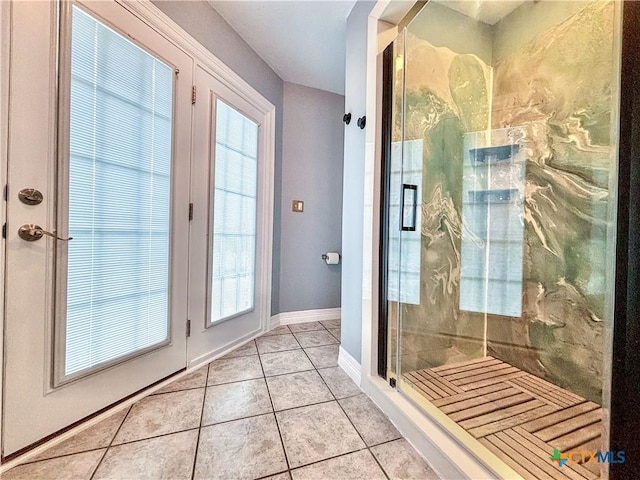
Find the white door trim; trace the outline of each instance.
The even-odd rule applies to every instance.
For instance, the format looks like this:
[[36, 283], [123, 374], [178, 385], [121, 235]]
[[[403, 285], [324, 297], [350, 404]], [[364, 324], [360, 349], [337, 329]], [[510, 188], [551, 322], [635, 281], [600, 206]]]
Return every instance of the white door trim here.
[[[0, 2], [0, 189], [3, 193], [6, 180], [8, 162], [7, 158], [8, 148], [7, 144], [8, 136], [9, 73], [11, 38], [10, 31], [10, 2]], [[0, 238], [1, 245], [0, 264], [0, 310], [2, 317], [0, 324], [0, 359], [4, 359], [4, 310], [5, 242], [4, 238]], [[1, 197], [2, 206], [0, 210], [0, 227], [6, 224], [6, 204]], [[0, 412], [2, 412], [3, 388], [3, 373], [4, 369], [0, 368]], [[0, 420], [0, 438], [2, 438], [2, 424]]]
[[[223, 83], [214, 72], [202, 63], [195, 65], [194, 78], [197, 96], [193, 111], [191, 201], [194, 205], [191, 225], [190, 252], [190, 283], [189, 318], [191, 322], [191, 335], [188, 346], [188, 366], [213, 358], [220, 352], [266, 330], [270, 314], [271, 290], [271, 253], [273, 222], [274, 152], [273, 144], [274, 124], [268, 117], [275, 111], [265, 111]], [[216, 145], [214, 132], [216, 123], [215, 105], [219, 99], [259, 125], [258, 144], [258, 162], [256, 228], [255, 304], [253, 309], [228, 320], [210, 323], [210, 300], [212, 221], [213, 181]]]
[[129, 10], [138, 16], [189, 54], [199, 63], [207, 68], [217, 79], [264, 113], [273, 112], [275, 116], [275, 106], [259, 93], [250, 85], [171, 19], [148, 0], [139, 0], [135, 3], [121, 0], [115, 0]]

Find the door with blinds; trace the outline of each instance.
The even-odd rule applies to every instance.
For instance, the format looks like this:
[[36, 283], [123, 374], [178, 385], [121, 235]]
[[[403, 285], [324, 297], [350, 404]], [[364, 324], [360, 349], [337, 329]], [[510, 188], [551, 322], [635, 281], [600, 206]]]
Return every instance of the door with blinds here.
[[[9, 455], [186, 367], [186, 333], [188, 266], [192, 59], [123, 6], [114, 2], [64, 3], [60, 12], [56, 2], [13, 2], [11, 15], [12, 31], [11, 90], [6, 238], [7, 246], [5, 381], [3, 423], [3, 456]], [[240, 279], [238, 288], [247, 289]]]
[[203, 65], [197, 65], [195, 75], [196, 90], [194, 115], [193, 158], [192, 194], [193, 210], [190, 245], [190, 289], [189, 314], [191, 329], [188, 346], [188, 356], [192, 365], [198, 364], [250, 339], [266, 328], [270, 315], [271, 247], [273, 165], [273, 151], [269, 152], [272, 137], [273, 106], [257, 98], [251, 99], [241, 95]]

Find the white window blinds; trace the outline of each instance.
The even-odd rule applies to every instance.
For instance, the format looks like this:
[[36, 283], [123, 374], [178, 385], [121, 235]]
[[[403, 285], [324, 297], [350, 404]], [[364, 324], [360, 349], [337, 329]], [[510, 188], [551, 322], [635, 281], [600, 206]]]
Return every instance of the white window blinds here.
[[213, 248], [212, 263], [211, 322], [222, 320], [254, 308], [256, 220], [258, 125], [220, 100], [216, 101], [215, 188], [213, 210]]
[[73, 6], [72, 20], [69, 183], [69, 233], [68, 262], [65, 375], [70, 375], [131, 354], [168, 340], [170, 194], [172, 135], [173, 69], [78, 8]]

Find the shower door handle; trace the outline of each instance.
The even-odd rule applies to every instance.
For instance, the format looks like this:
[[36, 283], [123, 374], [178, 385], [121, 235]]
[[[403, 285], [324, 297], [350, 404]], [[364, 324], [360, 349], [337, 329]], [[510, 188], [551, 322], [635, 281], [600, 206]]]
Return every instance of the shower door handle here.
[[417, 185], [409, 184], [402, 184], [402, 199], [401, 226], [401, 231], [416, 231], [417, 200]]

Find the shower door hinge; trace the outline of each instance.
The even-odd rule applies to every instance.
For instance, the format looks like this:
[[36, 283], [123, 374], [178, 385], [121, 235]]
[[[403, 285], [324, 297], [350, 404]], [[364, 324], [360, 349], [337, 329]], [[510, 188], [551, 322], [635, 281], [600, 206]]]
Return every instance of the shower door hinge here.
[[192, 221], [193, 219], [194, 204], [192, 203], [190, 203], [189, 206], [189, 212], [188, 217], [189, 221]]
[[192, 87], [192, 96], [191, 101], [192, 105], [196, 103], [196, 87], [194, 84]]
[[8, 224], [4, 223], [2, 229], [2, 238], [5, 239], [6, 239], [6, 235], [7, 225]]
[[191, 321], [188, 319], [186, 322], [186, 336], [187, 338], [190, 337], [191, 333]]

